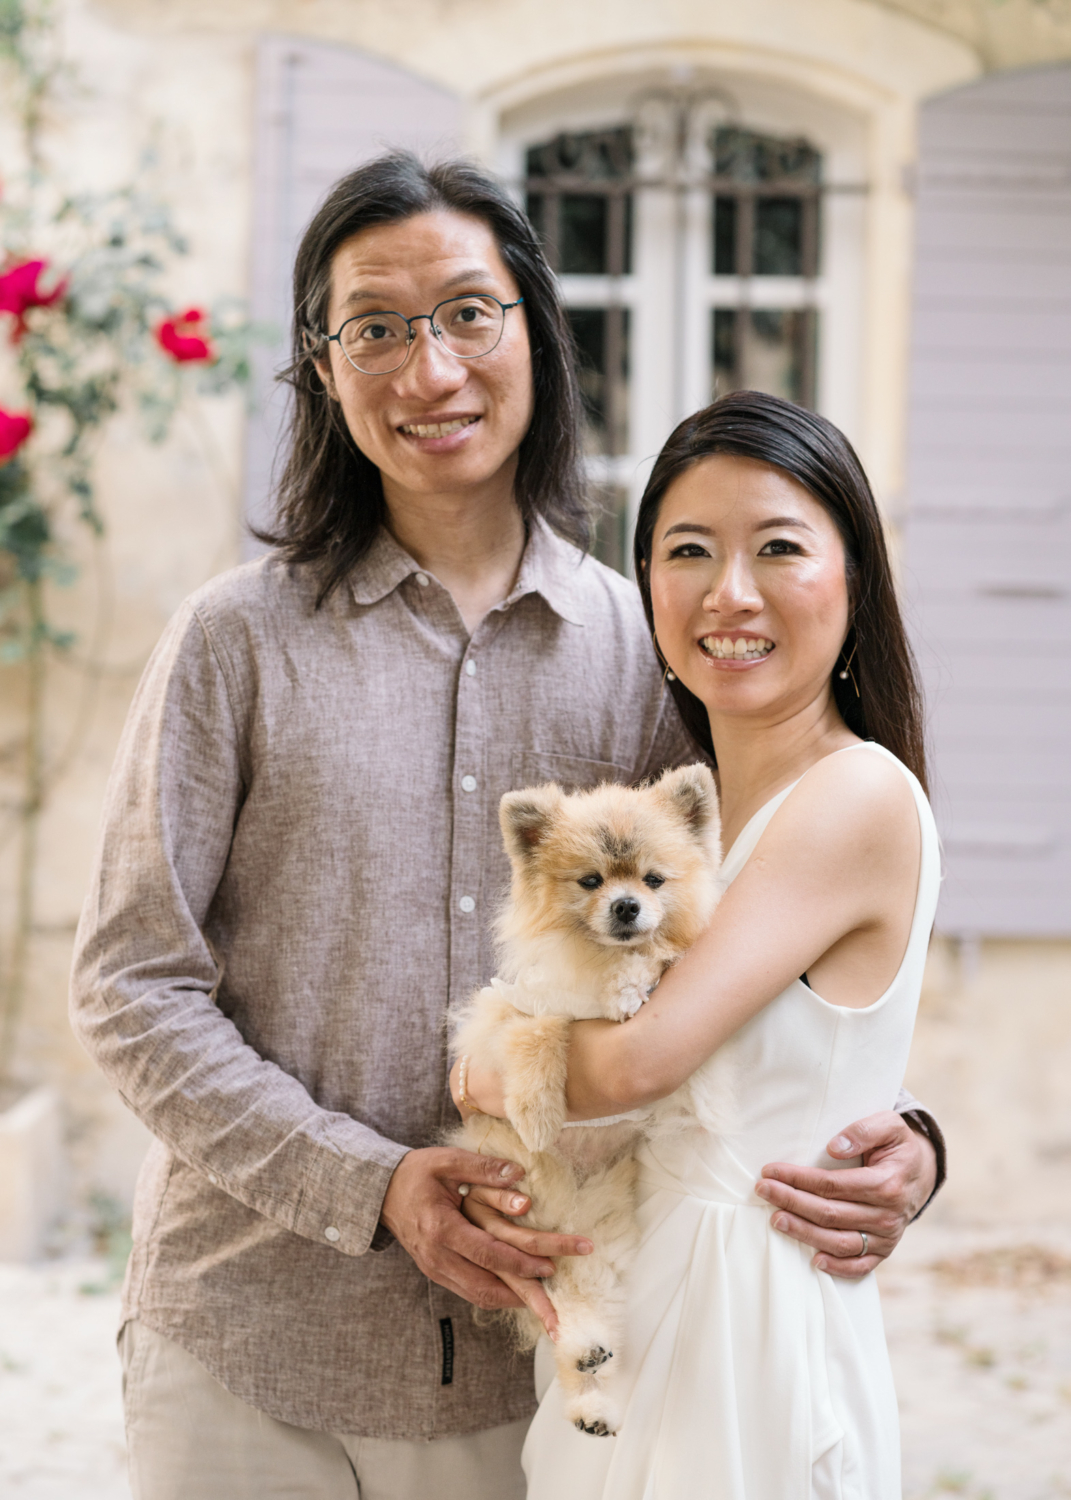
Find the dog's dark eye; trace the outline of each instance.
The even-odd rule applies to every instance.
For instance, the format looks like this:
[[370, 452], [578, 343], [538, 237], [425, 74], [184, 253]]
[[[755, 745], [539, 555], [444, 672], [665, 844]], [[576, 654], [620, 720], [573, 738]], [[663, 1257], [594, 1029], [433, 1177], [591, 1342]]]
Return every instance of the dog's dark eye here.
[[596, 873], [592, 873], [578, 880], [578, 884], [583, 888], [590, 891], [598, 889], [604, 882], [602, 876]]
[[643, 877], [644, 882], [650, 889], [657, 889], [665, 883], [665, 878], [658, 874], [652, 872]]

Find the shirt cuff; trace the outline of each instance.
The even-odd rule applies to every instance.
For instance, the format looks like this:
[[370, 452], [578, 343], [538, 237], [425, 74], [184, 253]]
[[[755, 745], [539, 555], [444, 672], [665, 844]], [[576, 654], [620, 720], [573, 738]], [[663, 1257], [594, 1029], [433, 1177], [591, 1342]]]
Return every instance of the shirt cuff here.
[[380, 1136], [353, 1122], [359, 1138], [343, 1146], [337, 1141], [337, 1130], [331, 1131], [310, 1168], [292, 1229], [306, 1238], [330, 1245], [347, 1256], [360, 1256], [372, 1249], [384, 1249], [394, 1237], [384, 1240], [380, 1220], [383, 1200], [395, 1168], [411, 1148]]

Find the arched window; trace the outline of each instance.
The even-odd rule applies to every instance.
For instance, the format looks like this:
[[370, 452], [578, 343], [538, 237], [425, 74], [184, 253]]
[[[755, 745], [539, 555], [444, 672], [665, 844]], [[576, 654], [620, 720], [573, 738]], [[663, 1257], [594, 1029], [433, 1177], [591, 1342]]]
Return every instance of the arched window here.
[[637, 480], [654, 432], [636, 410], [652, 371], [661, 377], [662, 439], [677, 418], [731, 389], [758, 387], [813, 407], [818, 387], [822, 154], [802, 136], [782, 136], [744, 127], [715, 93], [678, 97], [656, 89], [635, 103], [631, 119], [592, 129], [560, 131], [525, 145], [523, 186], [526, 205], [558, 272], [578, 348], [586, 409], [588, 472], [603, 505], [596, 550], [605, 561], [624, 570]]

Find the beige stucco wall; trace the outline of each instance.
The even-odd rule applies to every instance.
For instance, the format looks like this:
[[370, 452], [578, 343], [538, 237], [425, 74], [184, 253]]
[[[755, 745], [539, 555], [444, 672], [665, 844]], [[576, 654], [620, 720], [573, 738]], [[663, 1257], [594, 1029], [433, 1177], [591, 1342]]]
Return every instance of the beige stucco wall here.
[[[82, 87], [68, 89], [48, 128], [48, 150], [73, 183], [103, 185], [130, 177], [145, 142], [155, 143], [155, 181], [165, 189], [194, 252], [174, 273], [175, 304], [245, 291], [249, 258], [253, 48], [259, 29], [304, 33], [373, 51], [463, 94], [469, 147], [493, 161], [499, 119], [543, 94], [624, 73], [660, 71], [669, 78], [759, 75], [849, 111], [863, 123], [868, 182], [860, 444], [882, 495], [892, 499], [901, 486], [911, 209], [906, 187], [918, 100], [976, 76], [984, 54], [967, 25], [935, 27], [895, 6], [852, 0], [594, 0], [284, 0], [72, 0], [60, 9]], [[37, 930], [21, 1062], [25, 1075], [58, 1080], [67, 1100], [77, 1178], [127, 1198], [144, 1139], [73, 1042], [65, 1024], [66, 973], [107, 771], [139, 670], [167, 618], [184, 595], [238, 556], [242, 411], [237, 400], [191, 406], [165, 448], [147, 449], [132, 418], [116, 423], [101, 451], [98, 483], [108, 533], [98, 549], [71, 534], [82, 579], [54, 599], [54, 613], [80, 634], [76, 650], [50, 670], [48, 735], [53, 756], [67, 755], [43, 822]], [[945, 1118], [958, 1166], [943, 1212], [978, 1213], [996, 1173], [1018, 1205], [1015, 1164], [1031, 1142], [1071, 1137], [1071, 1127], [1050, 1125], [1062, 1108], [1054, 1066], [1025, 1091], [1033, 1047], [1047, 1037], [1048, 1058], [1070, 1048], [1063, 997], [1071, 991], [1071, 948], [1005, 945], [983, 952], [977, 978], [964, 988], [947, 979], [943, 951], [927, 994], [911, 1075]], [[0, 668], [0, 794], [16, 797], [17, 744], [23, 683], [19, 668]], [[0, 897], [10, 913], [12, 844], [0, 845]], [[1009, 983], [1023, 996], [1018, 1031], [997, 1002]], [[1023, 1100], [1010, 1138], [1007, 1112], [986, 1107], [1010, 1089]], [[1056, 1156], [1030, 1180], [1063, 1171]]]

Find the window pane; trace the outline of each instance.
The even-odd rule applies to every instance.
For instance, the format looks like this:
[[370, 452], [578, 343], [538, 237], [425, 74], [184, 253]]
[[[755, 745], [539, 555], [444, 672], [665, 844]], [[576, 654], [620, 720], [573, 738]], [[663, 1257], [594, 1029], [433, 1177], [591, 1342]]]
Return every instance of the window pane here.
[[816, 344], [816, 313], [799, 310], [740, 310], [714, 309], [712, 332], [713, 393], [716, 397], [737, 389], [760, 390], [800, 404], [813, 402]]
[[737, 268], [736, 245], [738, 204], [735, 198], [716, 196], [714, 202], [713, 244], [714, 248], [714, 275], [735, 275]]
[[753, 310], [745, 323], [742, 356], [742, 372], [746, 388], [762, 390], [792, 401], [800, 401], [803, 386], [801, 313], [795, 311]]
[[[592, 454], [614, 454], [626, 452], [628, 447], [627, 422], [627, 394], [629, 322], [627, 309], [585, 308], [569, 308], [567, 312], [579, 353], [578, 377], [585, 410], [585, 450]], [[606, 379], [607, 359], [618, 366], [613, 381]]]
[[632, 135], [630, 127], [616, 127], [600, 131], [565, 133], [527, 149], [526, 164], [529, 217], [543, 240], [555, 269], [566, 274], [619, 274], [630, 270], [631, 197], [590, 192], [591, 187], [627, 178], [632, 172]]
[[799, 198], [761, 198], [756, 199], [753, 262], [754, 273], [758, 275], [798, 276], [802, 274], [803, 206]]
[[735, 309], [717, 308], [713, 314], [713, 398], [738, 388], [736, 376], [735, 333], [737, 315]]
[[607, 201], [604, 196], [568, 194], [561, 198], [560, 221], [559, 270], [567, 274], [604, 274], [607, 270]]

